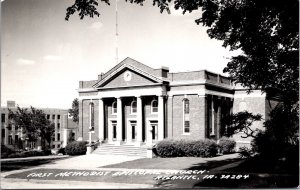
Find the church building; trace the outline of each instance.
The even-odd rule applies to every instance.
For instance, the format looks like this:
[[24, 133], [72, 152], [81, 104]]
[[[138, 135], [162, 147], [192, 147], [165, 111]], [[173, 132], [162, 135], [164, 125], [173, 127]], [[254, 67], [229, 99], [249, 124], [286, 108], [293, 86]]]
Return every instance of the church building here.
[[[91, 134], [92, 141], [99, 140], [109, 144], [119, 145], [123, 144], [139, 146], [151, 146], [157, 142], [167, 138], [176, 139], [212, 139], [217, 140], [221, 138], [226, 131], [226, 127], [222, 122], [222, 118], [232, 113], [246, 110], [255, 114], [261, 114], [266, 120], [273, 103], [266, 99], [266, 95], [258, 90], [248, 94], [246, 89], [240, 86], [232, 84], [229, 78], [222, 75], [204, 70], [196, 71], [171, 73], [167, 67], [163, 67], [156, 69], [150, 67], [130, 58], [126, 58], [114, 67], [104, 74], [100, 74], [96, 80], [79, 82], [79, 140], [89, 140]], [[251, 139], [247, 138], [246, 139], [239, 137], [243, 134], [233, 135], [239, 146], [249, 145]], [[263, 121], [254, 123], [253, 128], [262, 128]]]

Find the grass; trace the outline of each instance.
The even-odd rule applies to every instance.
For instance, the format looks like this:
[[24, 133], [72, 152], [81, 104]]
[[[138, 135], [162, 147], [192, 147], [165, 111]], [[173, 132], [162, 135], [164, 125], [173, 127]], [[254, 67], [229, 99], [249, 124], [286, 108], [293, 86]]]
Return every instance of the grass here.
[[165, 169], [182, 170], [187, 169], [194, 170], [209, 169], [218, 167], [223, 165], [242, 160], [241, 158], [232, 158], [223, 160], [219, 158], [220, 159], [210, 158], [188, 157], [177, 157], [173, 158], [153, 158], [151, 159], [147, 158], [130, 161], [111, 165], [107, 165], [100, 168], [116, 168], [137, 169]]
[[28, 158], [30, 159], [18, 160], [18, 159], [7, 162], [1, 162], [1, 172], [14, 171], [12, 170], [28, 169], [37, 166], [45, 164], [50, 164], [54, 162], [59, 159], [66, 159], [66, 157], [60, 158], [59, 157], [53, 158], [49, 157], [48, 159], [36, 159], [33, 157]]

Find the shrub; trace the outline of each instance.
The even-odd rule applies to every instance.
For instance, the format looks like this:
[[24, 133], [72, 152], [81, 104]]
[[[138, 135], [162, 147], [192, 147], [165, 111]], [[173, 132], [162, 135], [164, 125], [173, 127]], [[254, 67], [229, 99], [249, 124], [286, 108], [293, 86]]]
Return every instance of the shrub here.
[[60, 153], [64, 155], [66, 154], [65, 149], [66, 148], [60, 148], [57, 153], [60, 154]]
[[234, 151], [236, 144], [235, 140], [227, 138], [228, 137], [223, 137], [219, 140], [218, 147], [219, 147], [221, 152], [224, 154], [226, 154], [234, 152]]
[[205, 139], [207, 140], [193, 140], [195, 141], [187, 140], [164, 140], [159, 142], [156, 147], [157, 154], [161, 157], [178, 157], [182, 156], [195, 157], [208, 157], [215, 156], [217, 152], [217, 145], [214, 140], [209, 140]]
[[33, 150], [31, 151], [27, 151], [12, 153], [8, 155], [7, 154], [7, 158], [23, 158], [28, 157], [39, 156], [43, 156], [48, 155], [43, 151], [39, 151]]
[[12, 148], [5, 145], [1, 145], [1, 158], [7, 158], [8, 156], [9, 155], [15, 153], [15, 152]]
[[65, 148], [65, 150], [66, 154], [71, 155], [82, 155], [86, 153], [86, 146], [87, 142], [85, 141], [76, 141], [69, 143]]
[[195, 144], [193, 148], [197, 157], [211, 157], [216, 156], [218, 147], [215, 141], [207, 139], [203, 140], [205, 141], [199, 141]]
[[160, 157], [175, 157], [179, 155], [179, 149], [177, 145], [176, 147], [176, 141], [172, 140], [162, 140], [164, 141], [160, 141], [157, 145], [156, 148], [157, 152]]
[[245, 147], [240, 147], [239, 150], [239, 157], [243, 158], [247, 158], [251, 157], [251, 156], [253, 153], [252, 149]]

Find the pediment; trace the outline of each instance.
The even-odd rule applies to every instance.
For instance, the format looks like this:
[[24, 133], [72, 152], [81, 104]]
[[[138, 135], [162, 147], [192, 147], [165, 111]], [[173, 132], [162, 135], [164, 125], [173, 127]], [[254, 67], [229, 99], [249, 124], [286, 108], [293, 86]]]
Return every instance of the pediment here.
[[94, 86], [96, 88], [113, 88], [120, 87], [139, 86], [148, 85], [162, 83], [163, 81], [157, 77], [150, 74], [138, 68], [131, 65], [126, 64], [122, 64], [124, 65], [121, 65], [108, 75], [104, 78], [96, 83]]

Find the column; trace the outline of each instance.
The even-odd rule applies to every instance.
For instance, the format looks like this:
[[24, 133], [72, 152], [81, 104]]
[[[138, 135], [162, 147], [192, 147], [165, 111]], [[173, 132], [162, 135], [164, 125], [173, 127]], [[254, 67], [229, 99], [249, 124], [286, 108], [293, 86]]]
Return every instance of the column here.
[[117, 141], [119, 144], [122, 140], [122, 101], [120, 97], [118, 97], [117, 100]]
[[215, 119], [214, 114], [214, 98], [212, 95], [211, 102], [211, 131], [210, 135], [215, 135], [215, 127], [214, 123]]
[[137, 118], [137, 124], [136, 128], [137, 132], [137, 136], [136, 138], [137, 144], [140, 144], [142, 141], [142, 109], [143, 109], [142, 105], [142, 101], [141, 97], [137, 97], [137, 116], [136, 114]]
[[[83, 100], [79, 100], [79, 130], [78, 139], [76, 140], [81, 141], [83, 140]], [[50, 117], [52, 117], [51, 115]]]
[[159, 96], [158, 99], [158, 141], [159, 141], [164, 139], [164, 98], [163, 96]]
[[221, 136], [221, 111], [222, 107], [221, 109], [222, 101], [222, 97], [218, 97], [218, 102], [217, 117], [217, 124], [216, 128], [217, 128], [216, 133], [216, 137], [218, 140]]
[[99, 122], [98, 126], [99, 132], [99, 140], [102, 141], [104, 140], [104, 109], [103, 100], [101, 97], [99, 100]]

